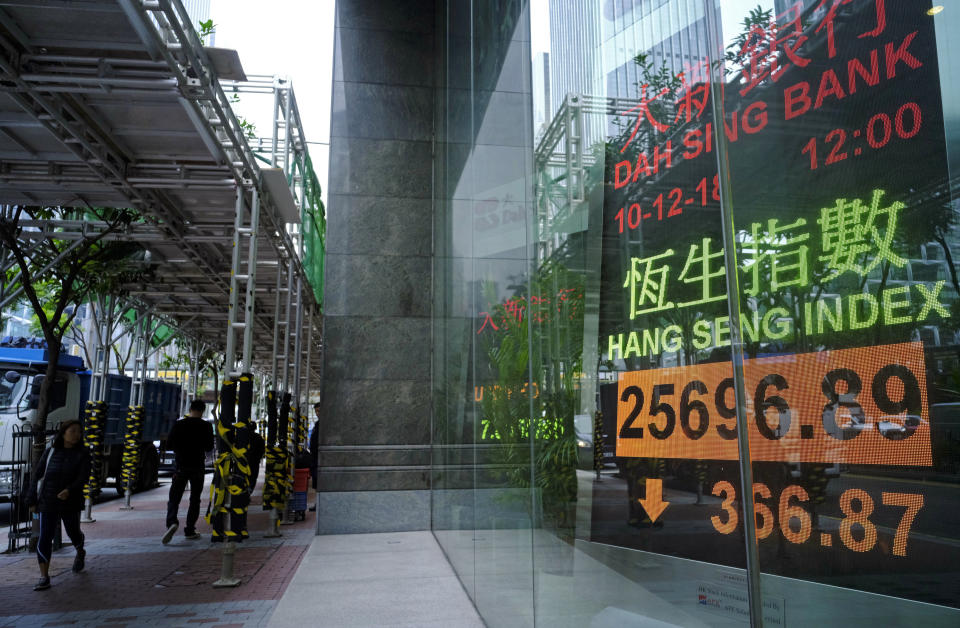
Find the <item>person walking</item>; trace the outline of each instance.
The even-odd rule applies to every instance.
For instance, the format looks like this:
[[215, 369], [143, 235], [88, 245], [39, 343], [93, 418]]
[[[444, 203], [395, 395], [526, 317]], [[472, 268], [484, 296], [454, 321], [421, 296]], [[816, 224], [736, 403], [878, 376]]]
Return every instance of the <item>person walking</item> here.
[[201, 538], [195, 527], [199, 517], [205, 470], [205, 454], [214, 448], [214, 436], [211, 424], [202, 418], [206, 403], [196, 398], [190, 403], [188, 415], [174, 424], [167, 439], [167, 445], [175, 453], [175, 472], [171, 482], [167, 510], [166, 522], [167, 528], [161, 540], [163, 544], [168, 544], [179, 527], [178, 512], [183, 493], [188, 482], [190, 486], [190, 496], [184, 531], [186, 538], [191, 540]]
[[[318, 401], [313, 407], [315, 414], [316, 420], [311, 431], [309, 439], [309, 449], [311, 461], [310, 472], [312, 480], [312, 486], [316, 492], [318, 485], [319, 440], [320, 426], [320, 418], [321, 402]], [[316, 503], [308, 508], [311, 512], [316, 510]]]
[[72, 571], [81, 572], [85, 566], [84, 536], [80, 526], [80, 515], [84, 503], [83, 488], [90, 475], [90, 454], [82, 444], [82, 427], [79, 420], [69, 420], [60, 424], [53, 442], [44, 452], [34, 471], [28, 502], [35, 506], [39, 519], [39, 537], [36, 550], [40, 573], [40, 578], [34, 587], [36, 591], [50, 589], [49, 571], [53, 539], [61, 522], [76, 550]]
[[312, 480], [312, 487], [317, 490], [318, 480], [317, 475], [318, 471], [319, 451], [320, 415], [321, 402], [316, 402], [313, 407], [315, 413], [316, 419], [309, 438], [309, 450], [311, 458], [311, 463], [310, 472]]

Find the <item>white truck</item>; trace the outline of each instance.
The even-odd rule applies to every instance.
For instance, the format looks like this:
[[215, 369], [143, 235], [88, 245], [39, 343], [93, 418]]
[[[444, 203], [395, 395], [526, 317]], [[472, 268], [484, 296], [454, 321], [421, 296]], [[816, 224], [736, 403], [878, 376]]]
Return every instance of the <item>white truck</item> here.
[[[10, 501], [27, 479], [30, 445], [29, 435], [35, 419], [40, 387], [47, 369], [47, 352], [39, 343], [16, 339], [3, 339], [0, 343], [0, 501]], [[160, 460], [155, 441], [163, 441], [179, 415], [181, 404], [181, 386], [147, 379], [144, 390], [145, 419], [140, 438], [140, 462], [135, 489], [142, 489], [156, 486]], [[91, 375], [79, 357], [60, 354], [56, 378], [51, 388], [47, 427], [53, 429], [64, 420], [78, 418], [82, 421], [86, 402], [90, 395]], [[101, 468], [101, 486], [106, 486], [108, 478], [114, 478], [114, 484], [121, 494], [120, 477], [126, 414], [129, 408], [131, 377], [112, 374], [107, 376], [107, 388], [104, 400], [107, 404], [107, 418], [105, 422], [103, 464]]]

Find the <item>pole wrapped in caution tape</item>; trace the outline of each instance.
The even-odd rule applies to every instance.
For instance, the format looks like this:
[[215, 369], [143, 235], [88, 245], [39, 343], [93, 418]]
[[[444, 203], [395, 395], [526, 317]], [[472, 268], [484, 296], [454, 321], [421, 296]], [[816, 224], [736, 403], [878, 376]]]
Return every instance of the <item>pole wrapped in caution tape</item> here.
[[124, 446], [122, 460], [121, 480], [125, 488], [126, 497], [129, 506], [129, 498], [133, 491], [136, 480], [140, 457], [140, 444], [145, 413], [144, 406], [130, 406], [126, 418], [126, 430], [124, 438]]
[[284, 482], [286, 462], [286, 447], [278, 442], [278, 414], [277, 391], [268, 391], [267, 396], [267, 433], [265, 457], [266, 461], [265, 483], [263, 494], [263, 510], [275, 509], [279, 512], [283, 508], [285, 500], [284, 488]]
[[294, 466], [294, 461], [289, 451], [290, 431], [289, 426], [291, 405], [290, 407], [291, 396], [288, 391], [282, 395], [279, 415], [276, 454], [278, 461], [276, 469], [276, 478], [278, 493], [276, 505], [278, 514], [286, 510], [286, 503], [292, 491]]
[[221, 407], [217, 429], [219, 454], [214, 466], [214, 480], [211, 486], [210, 510], [206, 520], [212, 525], [211, 541], [216, 542], [230, 541], [239, 542], [248, 537], [247, 524], [247, 508], [249, 504], [249, 483], [250, 471], [246, 457], [249, 435], [247, 429], [250, 417], [252, 397], [252, 375], [244, 374], [239, 377], [239, 413], [237, 408], [238, 392], [238, 382], [228, 379], [224, 381], [221, 393]]
[[84, 445], [89, 451], [91, 463], [89, 476], [83, 490], [85, 498], [92, 500], [99, 496], [101, 489], [100, 484], [103, 460], [103, 449], [104, 443], [103, 439], [106, 416], [106, 403], [102, 401], [87, 401], [85, 406], [84, 427]]

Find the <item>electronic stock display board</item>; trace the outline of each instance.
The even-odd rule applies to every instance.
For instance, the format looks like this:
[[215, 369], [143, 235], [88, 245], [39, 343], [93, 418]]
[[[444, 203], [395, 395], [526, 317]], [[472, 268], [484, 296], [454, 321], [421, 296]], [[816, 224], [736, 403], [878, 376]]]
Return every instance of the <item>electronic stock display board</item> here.
[[[763, 571], [951, 605], [960, 604], [956, 583], [905, 592], [860, 576], [934, 570], [960, 558], [955, 542], [960, 530], [941, 515], [957, 507], [956, 494], [928, 486], [920, 479], [957, 471], [956, 432], [950, 432], [950, 368], [956, 368], [955, 317], [959, 286], [952, 267], [951, 242], [960, 241], [951, 204], [935, 30], [927, 2], [841, 1], [795, 3], [785, 11], [752, 11], [726, 39], [723, 121], [712, 116], [708, 60], [693, 58], [666, 72], [655, 55], [636, 57], [637, 97], [612, 123], [606, 151], [600, 352], [618, 371], [612, 437], [626, 492], [626, 523], [594, 506], [591, 537], [597, 541], [734, 566], [744, 566], [729, 309], [721, 223], [716, 133], [727, 141], [739, 288], [749, 442], [754, 468], [754, 498]], [[678, 37], [702, 37], [704, 23], [691, 23]]]

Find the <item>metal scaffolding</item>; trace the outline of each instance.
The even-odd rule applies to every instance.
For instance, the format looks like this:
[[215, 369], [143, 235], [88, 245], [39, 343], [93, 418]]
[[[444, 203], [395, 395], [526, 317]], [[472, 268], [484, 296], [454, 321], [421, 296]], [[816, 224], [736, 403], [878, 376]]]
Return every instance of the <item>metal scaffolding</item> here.
[[[12, 86], [0, 94], [0, 197], [8, 204], [63, 206], [132, 207], [144, 218], [106, 239], [137, 242], [147, 253], [147, 273], [121, 288], [157, 316], [164, 316], [180, 331], [226, 353], [234, 329], [242, 330], [242, 343], [250, 347], [249, 365], [257, 372], [270, 373], [273, 324], [278, 312], [273, 298], [253, 300], [253, 296], [275, 291], [276, 275], [289, 267], [310, 286], [304, 301], [321, 312], [324, 212], [308, 152], [291, 82], [273, 77], [245, 77], [235, 51], [204, 48], [178, 0], [95, 0], [42, 3], [2, 0], [0, 4], [0, 76]], [[232, 109], [227, 93], [272, 93], [275, 101], [274, 125], [268, 138], [250, 139]], [[83, 240], [106, 228], [95, 221], [23, 221], [22, 239]], [[255, 272], [234, 273], [235, 235], [249, 243], [239, 257], [246, 264], [255, 259]], [[241, 316], [230, 318], [232, 303], [243, 290]], [[3, 292], [4, 305], [17, 298], [15, 280]], [[259, 224], [252, 223], [247, 214], [257, 204]]]
[[[143, 251], [143, 272], [118, 290], [136, 311], [139, 328], [131, 406], [140, 406], [153, 325], [162, 322], [190, 340], [193, 364], [203, 346], [224, 352], [225, 383], [234, 387], [223, 403], [230, 406], [218, 428], [228, 477], [221, 482], [233, 486], [243, 467], [254, 375], [272, 378], [272, 387], [299, 409], [304, 357], [322, 348], [311, 332], [322, 313], [325, 216], [292, 85], [283, 78], [257, 76], [248, 81], [235, 51], [204, 47], [179, 0], [0, 0], [0, 199], [9, 206], [133, 208], [142, 218], [104, 238], [138, 243]], [[50, 240], [82, 242], [106, 231], [107, 224], [81, 220], [19, 221], [20, 239], [29, 246]], [[235, 114], [228, 94], [273, 94], [273, 122], [269, 138], [253, 138]], [[109, 342], [111, 317], [124, 315], [112, 294], [100, 311], [109, 320], [97, 329], [101, 348]], [[221, 587], [240, 583], [232, 575], [233, 531], [228, 534]], [[97, 397], [102, 397], [110, 358], [101, 355], [94, 367]], [[0, 287], [0, 307], [18, 299], [17, 276]], [[226, 517], [226, 531], [237, 521], [233, 512]], [[279, 349], [279, 326], [284, 326], [283, 349]], [[303, 330], [304, 307], [311, 330]], [[196, 375], [191, 366], [191, 384], [195, 391]], [[0, 266], [12, 266], [4, 253]]]

